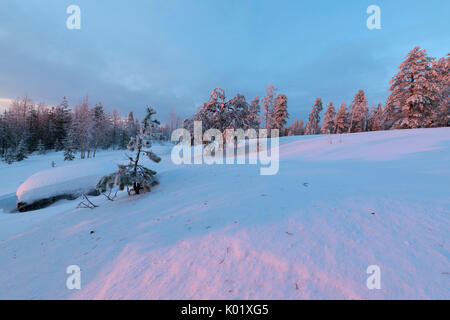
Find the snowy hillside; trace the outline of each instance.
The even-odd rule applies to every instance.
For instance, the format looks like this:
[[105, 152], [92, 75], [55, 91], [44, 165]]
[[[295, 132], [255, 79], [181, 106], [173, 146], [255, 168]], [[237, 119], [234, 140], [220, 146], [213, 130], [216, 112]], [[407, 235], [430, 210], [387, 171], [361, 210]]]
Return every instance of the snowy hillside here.
[[[114, 203], [101, 196], [90, 199], [100, 207], [93, 210], [76, 208], [79, 200], [57, 202], [45, 209], [24, 213], [9, 213], [18, 187], [33, 174], [44, 175], [43, 170], [56, 170], [63, 175], [65, 166], [92, 164], [91, 168], [108, 168], [125, 158], [122, 151], [100, 152], [96, 158], [64, 163], [60, 152], [36, 156], [11, 165], [0, 163], [0, 299], [93, 299], [391, 299], [450, 299], [450, 128], [371, 132], [354, 134], [289, 137], [280, 139], [280, 172], [273, 176], [261, 176], [257, 165], [194, 165], [176, 166], [171, 163], [168, 146], [154, 150], [164, 159], [160, 164], [146, 163], [159, 172], [160, 184], [150, 193], [130, 198], [124, 191]], [[82, 273], [82, 289], [70, 291], [66, 287], [66, 268], [70, 265], [79, 265]], [[381, 290], [368, 290], [366, 268], [377, 264], [381, 271]], [[26, 194], [33, 195], [33, 185], [29, 185]], [[49, 166], [53, 159], [57, 168]]]

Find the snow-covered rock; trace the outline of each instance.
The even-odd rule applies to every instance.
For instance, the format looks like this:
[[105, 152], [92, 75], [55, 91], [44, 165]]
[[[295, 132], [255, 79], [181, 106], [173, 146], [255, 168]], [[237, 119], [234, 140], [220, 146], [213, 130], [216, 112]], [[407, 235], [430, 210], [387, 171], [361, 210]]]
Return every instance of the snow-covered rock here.
[[86, 161], [72, 165], [44, 170], [37, 173], [28, 178], [17, 190], [17, 204], [19, 211], [24, 211], [28, 209], [40, 208], [52, 203], [56, 200], [64, 198], [69, 199], [74, 199], [84, 193], [91, 193], [95, 191], [95, 187], [101, 177], [112, 172], [117, 169], [116, 163], [110, 161], [104, 162], [97, 162], [88, 160]]

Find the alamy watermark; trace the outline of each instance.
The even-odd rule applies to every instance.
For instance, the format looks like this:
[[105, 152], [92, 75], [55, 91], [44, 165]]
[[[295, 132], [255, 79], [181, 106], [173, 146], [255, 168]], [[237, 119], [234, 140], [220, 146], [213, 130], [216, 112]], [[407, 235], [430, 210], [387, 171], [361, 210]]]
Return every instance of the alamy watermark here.
[[171, 156], [172, 162], [177, 165], [186, 164], [248, 164], [256, 165], [261, 164], [260, 175], [274, 175], [278, 173], [279, 167], [279, 129], [271, 129], [269, 138], [267, 129], [251, 129], [227, 129], [223, 132], [217, 129], [208, 129], [203, 134], [202, 121], [195, 121], [193, 129], [193, 137], [187, 129], [182, 128], [174, 130], [171, 136], [172, 142], [180, 142], [172, 149]]
[[81, 10], [79, 6], [77, 5], [71, 5], [67, 7], [66, 12], [66, 13], [70, 15], [67, 19], [66, 21], [66, 25], [67, 29], [72, 30], [80, 30], [81, 28]]
[[366, 25], [369, 30], [380, 29], [381, 29], [381, 10], [379, 6], [375, 5], [371, 5], [367, 8], [366, 13], [370, 15], [366, 21]]
[[371, 275], [366, 279], [366, 285], [369, 290], [372, 290], [377, 289], [377, 290], [381, 289], [381, 270], [379, 266], [377, 265], [371, 265], [367, 267], [366, 273]]
[[69, 275], [66, 281], [66, 285], [67, 289], [72, 290], [77, 289], [75, 290], [80, 290], [81, 288], [81, 268], [77, 265], [71, 265], [67, 267], [66, 272]]

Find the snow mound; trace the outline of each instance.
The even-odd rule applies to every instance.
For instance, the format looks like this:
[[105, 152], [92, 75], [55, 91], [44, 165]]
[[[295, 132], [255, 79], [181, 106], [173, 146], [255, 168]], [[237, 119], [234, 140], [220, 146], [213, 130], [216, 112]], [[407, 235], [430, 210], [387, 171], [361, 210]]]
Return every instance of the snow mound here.
[[92, 191], [95, 187], [101, 177], [112, 172], [117, 169], [117, 165], [113, 162], [94, 162], [88, 161], [83, 163], [41, 171], [29, 177], [17, 190], [16, 194], [18, 199], [18, 203], [25, 203], [30, 204], [36, 201], [62, 195], [75, 195]]

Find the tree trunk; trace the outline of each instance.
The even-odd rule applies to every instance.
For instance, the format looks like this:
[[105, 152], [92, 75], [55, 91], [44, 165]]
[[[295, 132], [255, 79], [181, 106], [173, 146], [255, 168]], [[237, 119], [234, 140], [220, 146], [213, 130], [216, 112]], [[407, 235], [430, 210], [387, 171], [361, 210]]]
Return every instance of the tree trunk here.
[[[137, 168], [140, 156], [141, 150], [141, 148], [138, 148], [137, 153], [137, 155], [134, 164], [134, 170], [133, 168], [135, 179], [137, 176]], [[135, 194], [139, 195], [140, 193], [140, 184], [135, 181], [133, 184], [133, 187]]]

